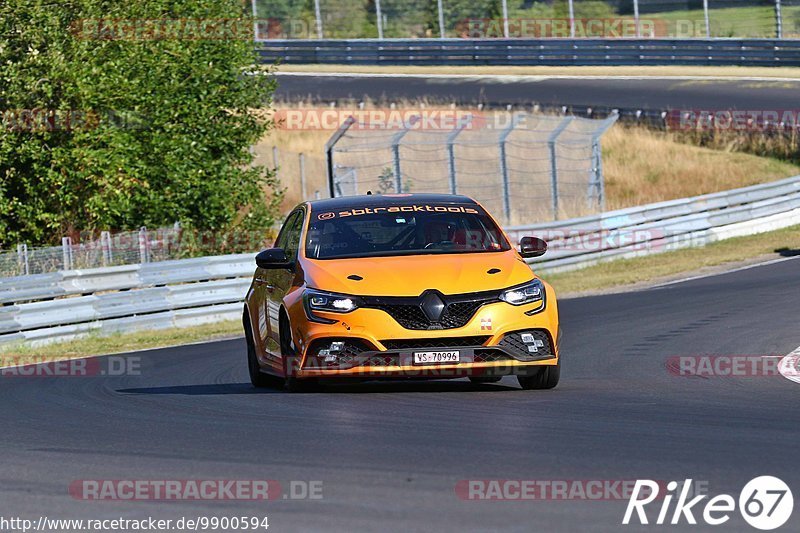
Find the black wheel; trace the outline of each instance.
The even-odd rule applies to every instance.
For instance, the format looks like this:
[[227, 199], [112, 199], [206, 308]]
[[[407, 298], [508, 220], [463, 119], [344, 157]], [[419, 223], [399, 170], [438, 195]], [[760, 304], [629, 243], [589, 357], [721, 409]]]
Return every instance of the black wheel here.
[[291, 337], [291, 331], [288, 316], [281, 310], [279, 332], [281, 352], [284, 364], [285, 374], [285, 387], [288, 392], [316, 392], [319, 388], [317, 380], [311, 379], [298, 379], [294, 375], [299, 367], [299, 361]]
[[560, 356], [557, 365], [540, 366], [535, 373], [526, 376], [518, 375], [517, 378], [522, 389], [527, 390], [532, 390], [551, 389], [557, 386], [560, 378]]
[[247, 353], [248, 369], [251, 382], [253, 386], [259, 388], [274, 387], [278, 384], [279, 378], [263, 373], [260, 369], [257, 358], [249, 316], [245, 307], [243, 315], [243, 323], [247, 348]]
[[495, 377], [469, 377], [469, 380], [473, 383], [477, 384], [494, 383], [499, 382], [502, 378], [502, 376], [497, 376]]

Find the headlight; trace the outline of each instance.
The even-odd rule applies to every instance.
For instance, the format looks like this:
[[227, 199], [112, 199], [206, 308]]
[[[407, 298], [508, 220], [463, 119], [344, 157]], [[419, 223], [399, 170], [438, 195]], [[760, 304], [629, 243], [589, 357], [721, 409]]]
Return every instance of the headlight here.
[[500, 295], [500, 299], [512, 305], [518, 306], [538, 302], [544, 302], [545, 289], [541, 281], [535, 278], [533, 281], [520, 286], [514, 287], [505, 291]]
[[357, 309], [360, 303], [358, 298], [351, 296], [336, 294], [307, 288], [303, 296], [307, 310], [312, 311], [320, 311], [340, 313], [347, 313]]

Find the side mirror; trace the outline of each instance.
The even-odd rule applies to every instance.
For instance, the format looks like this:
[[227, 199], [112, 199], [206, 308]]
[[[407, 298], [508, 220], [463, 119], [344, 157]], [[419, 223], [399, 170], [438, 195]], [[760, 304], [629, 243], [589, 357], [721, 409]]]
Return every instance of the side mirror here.
[[271, 248], [262, 251], [256, 255], [255, 261], [258, 267], [264, 269], [290, 269], [294, 265], [287, 258], [284, 250], [280, 248]]
[[520, 255], [525, 258], [544, 256], [547, 250], [547, 243], [540, 238], [527, 236], [520, 239]]

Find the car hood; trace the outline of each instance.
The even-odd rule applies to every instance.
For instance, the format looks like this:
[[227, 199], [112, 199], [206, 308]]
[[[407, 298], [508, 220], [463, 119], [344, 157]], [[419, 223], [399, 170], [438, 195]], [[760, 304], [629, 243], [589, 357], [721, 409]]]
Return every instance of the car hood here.
[[[428, 289], [435, 289], [444, 294], [459, 294], [501, 289], [527, 282], [533, 278], [532, 269], [511, 249], [506, 252], [402, 256], [319, 260], [303, 259], [303, 267], [307, 286], [338, 293], [366, 296], [417, 296]], [[350, 279], [351, 275], [362, 279]], [[500, 271], [490, 274], [494, 270]]]

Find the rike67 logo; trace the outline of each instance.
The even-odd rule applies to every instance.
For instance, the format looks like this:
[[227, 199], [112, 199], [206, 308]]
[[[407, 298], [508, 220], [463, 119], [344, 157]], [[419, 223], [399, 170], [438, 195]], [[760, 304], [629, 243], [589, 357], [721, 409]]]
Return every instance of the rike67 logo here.
[[[646, 525], [650, 523], [644, 507], [660, 498], [661, 504], [655, 524], [662, 525], [666, 523], [674, 525], [685, 523], [693, 525], [697, 524], [696, 512], [706, 524], [715, 526], [724, 524], [729, 521], [737, 506], [737, 502], [732, 495], [722, 494], [710, 498], [704, 505], [699, 505], [708, 495], [699, 495], [689, 499], [692, 480], [688, 478], [681, 486], [675, 480], [668, 483], [664, 494], [659, 493], [660, 485], [654, 480], [637, 480], [630, 498], [622, 523], [627, 526], [635, 516], [641, 524]], [[738, 508], [744, 520], [753, 527], [762, 530], [773, 530], [785, 524], [791, 516], [793, 509], [793, 495], [787, 484], [780, 479], [772, 476], [760, 476], [749, 481], [740, 492], [738, 499]], [[675, 506], [671, 509], [672, 503], [677, 495]]]

